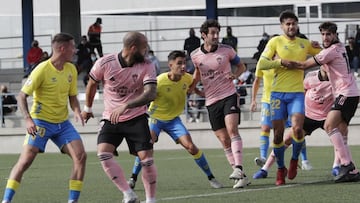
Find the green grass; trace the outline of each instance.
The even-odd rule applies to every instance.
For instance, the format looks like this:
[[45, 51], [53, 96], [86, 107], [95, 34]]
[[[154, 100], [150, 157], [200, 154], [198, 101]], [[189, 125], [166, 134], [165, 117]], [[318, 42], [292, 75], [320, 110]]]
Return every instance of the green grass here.
[[[226, 186], [221, 189], [211, 189], [206, 177], [193, 161], [192, 157], [183, 150], [172, 150], [156, 151], [155, 160], [158, 170], [158, 181], [157, 196], [158, 202], [191, 203], [221, 203], [244, 202], [249, 203], [264, 202], [268, 203], [275, 202], [307, 203], [312, 202], [358, 202], [359, 196], [359, 183], [342, 183], [336, 184], [332, 181], [331, 170], [333, 159], [333, 152], [331, 147], [308, 147], [308, 156], [314, 169], [310, 171], [298, 170], [298, 176], [293, 181], [287, 180], [287, 185], [280, 187], [275, 187], [275, 167], [270, 170], [268, 179], [254, 180], [250, 177], [252, 184], [244, 189], [232, 189], [233, 182], [228, 179], [232, 170], [227, 162], [222, 149], [203, 150], [205, 153], [212, 170], [217, 179]], [[65, 155], [48, 153], [39, 155], [29, 170], [25, 173], [22, 183], [15, 196], [13, 202], [26, 203], [54, 203], [67, 202], [68, 179], [71, 168], [71, 160]], [[80, 201], [86, 203], [108, 203], [121, 202], [122, 195], [111, 182], [104, 173], [97, 158], [95, 153], [89, 153], [84, 186]], [[18, 155], [0, 155], [0, 167], [1, 187], [4, 188], [12, 165], [16, 162]], [[249, 177], [258, 169], [253, 162], [254, 157], [258, 155], [258, 149], [244, 149], [244, 165], [245, 171]], [[130, 174], [134, 158], [126, 152], [121, 152], [117, 159], [125, 171], [128, 178]], [[360, 163], [360, 146], [352, 146], [351, 150], [356, 163]], [[134, 191], [144, 200], [144, 191], [140, 177]], [[290, 152], [288, 150], [286, 160], [288, 166]]]

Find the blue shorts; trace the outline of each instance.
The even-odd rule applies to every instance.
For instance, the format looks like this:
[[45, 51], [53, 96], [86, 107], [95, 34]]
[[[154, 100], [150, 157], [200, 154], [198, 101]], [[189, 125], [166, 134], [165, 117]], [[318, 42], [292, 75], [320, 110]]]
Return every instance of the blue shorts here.
[[279, 92], [271, 92], [271, 120], [286, 120], [294, 114], [296, 113], [305, 114], [304, 93], [302, 92], [287, 93]]
[[164, 121], [153, 118], [150, 118], [149, 126], [150, 130], [151, 131], [155, 132], [155, 133], [158, 137], [162, 129], [165, 132], [177, 143], [177, 140], [182, 136], [186, 135], [190, 135], [188, 131], [184, 125], [179, 117], [177, 117], [172, 120], [168, 121]]
[[268, 104], [270, 103], [262, 102], [261, 111], [261, 125], [265, 125], [270, 127], [271, 129], [272, 127], [271, 116], [270, 111], [271, 113], [270, 104]]
[[[265, 125], [270, 127], [271, 129], [272, 127], [271, 113], [270, 115], [271, 109], [270, 104], [265, 102], [262, 102], [261, 115], [261, 125]], [[291, 127], [291, 118], [289, 117], [286, 122], [285, 126], [286, 128]]]
[[67, 144], [75, 140], [81, 140], [81, 138], [78, 132], [68, 120], [61, 123], [50, 123], [46, 121], [37, 119], [33, 119], [33, 120], [36, 125], [37, 131], [36, 136], [33, 136], [27, 133], [25, 139], [24, 144], [28, 144], [34, 146], [38, 148], [40, 152], [44, 152], [47, 142], [49, 139], [53, 141], [61, 151], [65, 144]]

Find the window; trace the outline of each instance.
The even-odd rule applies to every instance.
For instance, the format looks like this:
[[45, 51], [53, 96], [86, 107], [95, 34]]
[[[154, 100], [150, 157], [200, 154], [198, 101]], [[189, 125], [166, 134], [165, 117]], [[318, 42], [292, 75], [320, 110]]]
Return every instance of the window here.
[[313, 18], [318, 18], [319, 17], [318, 10], [318, 6], [310, 6], [310, 17]]
[[360, 2], [351, 2], [347, 3], [323, 3], [322, 6], [322, 17], [325, 18], [359, 18], [360, 14]]
[[303, 18], [307, 17], [306, 12], [306, 7], [304, 6], [299, 6], [301, 7], [297, 7], [298, 16], [299, 18]]

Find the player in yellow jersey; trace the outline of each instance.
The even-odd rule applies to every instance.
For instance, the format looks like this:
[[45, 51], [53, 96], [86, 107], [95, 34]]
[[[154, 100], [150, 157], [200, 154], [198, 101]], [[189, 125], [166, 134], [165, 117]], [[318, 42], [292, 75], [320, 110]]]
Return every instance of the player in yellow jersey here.
[[[255, 78], [252, 88], [253, 88], [252, 95], [251, 107], [251, 111], [257, 111], [257, 100], [256, 96], [260, 87], [261, 79], [263, 82], [262, 88], [261, 107], [261, 121], [260, 144], [259, 148], [260, 150], [260, 157], [255, 157], [255, 164], [262, 168], [266, 161], [268, 153], [269, 145], [270, 145], [269, 141], [270, 131], [272, 127], [271, 118], [270, 111], [271, 113], [270, 104], [270, 100], [271, 88], [274, 76], [274, 69], [262, 70], [256, 67]], [[301, 151], [302, 165], [302, 170], [311, 170], [312, 166], [307, 159], [306, 145], [305, 143]], [[267, 176], [267, 171], [263, 170], [260, 170], [253, 175], [253, 179], [266, 178]], [[291, 127], [291, 121], [287, 121], [286, 127]], [[275, 35], [270, 38], [277, 36], [279, 35]]]
[[[186, 54], [182, 51], [172, 51], [168, 56], [168, 65], [171, 71], [160, 74], [157, 78], [157, 96], [155, 100], [151, 102], [148, 112], [150, 116], [150, 131], [154, 140], [156, 140], [162, 130], [168, 134], [173, 139], [176, 144], [180, 143], [193, 157], [196, 163], [206, 175], [212, 188], [223, 188], [222, 184], [217, 181], [211, 171], [208, 163], [203, 152], [194, 144], [188, 131], [180, 119], [179, 115], [183, 113], [189, 88], [193, 81], [192, 76], [186, 72]], [[128, 183], [133, 189], [137, 180], [137, 177], [141, 169], [140, 161], [138, 157], [136, 157], [131, 177]]]
[[[53, 54], [50, 59], [39, 64], [32, 72], [22, 88], [18, 96], [18, 104], [24, 116], [27, 131], [22, 152], [17, 162], [11, 171], [4, 194], [2, 203], [10, 203], [14, 195], [16, 190], [20, 185], [24, 172], [29, 168], [36, 157], [38, 153], [44, 152], [48, 140], [52, 141], [57, 145], [61, 152], [70, 156], [73, 162], [69, 183], [69, 195], [68, 202], [73, 203], [78, 202], [83, 183], [85, 169], [86, 155], [80, 135], [73, 126], [68, 119], [68, 102], [74, 113], [74, 117], [76, 121], [80, 120], [82, 125], [84, 125], [84, 121], [81, 115], [81, 111], [77, 97], [77, 71], [75, 67], [71, 62], [76, 50], [73, 36], [65, 33], [59, 33], [53, 37], [51, 45]], [[27, 99], [28, 95], [33, 97], [33, 104], [29, 113]], [[42, 202], [40, 197], [33, 197], [32, 199], [37, 202]]]
[[[298, 30], [298, 18], [292, 11], [283, 11], [280, 16], [280, 21], [283, 34], [270, 39], [258, 62], [257, 67], [262, 70], [269, 69], [274, 69], [274, 76], [271, 91], [270, 101], [271, 105], [271, 118], [274, 131], [274, 151], [278, 166], [276, 185], [281, 185], [285, 184], [285, 177], [287, 174], [289, 179], [294, 179], [297, 173], [298, 157], [304, 142], [304, 137], [302, 129], [304, 120], [304, 88], [303, 86], [304, 70], [290, 70], [283, 66], [281, 59], [303, 61], [307, 59], [308, 55], [314, 55], [320, 52], [320, 48], [314, 48], [314, 45], [309, 40], [296, 37]], [[294, 133], [292, 144], [293, 144], [293, 151], [288, 174], [284, 161], [284, 154], [285, 148], [283, 139], [285, 124], [290, 115], [292, 125], [292, 129]]]

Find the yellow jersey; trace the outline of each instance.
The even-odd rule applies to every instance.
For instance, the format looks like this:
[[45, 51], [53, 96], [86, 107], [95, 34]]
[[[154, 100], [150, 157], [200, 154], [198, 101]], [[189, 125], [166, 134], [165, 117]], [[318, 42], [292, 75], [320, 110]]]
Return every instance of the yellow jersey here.
[[75, 67], [72, 63], [65, 63], [63, 68], [64, 69], [60, 71], [55, 68], [49, 59], [39, 64], [32, 72], [22, 88], [21, 91], [28, 95], [33, 95], [33, 102], [32, 107], [30, 113], [32, 118], [44, 120], [48, 122], [55, 123], [60, 123], [68, 119], [68, 106], [69, 96], [76, 96], [78, 92], [77, 87], [77, 71]]
[[185, 107], [188, 89], [191, 84], [193, 79], [191, 75], [186, 72], [179, 81], [173, 81], [168, 78], [168, 72], [160, 74], [157, 78], [157, 95], [154, 101], [152, 101], [149, 107], [148, 111], [149, 115], [153, 118], [165, 121], [172, 120], [176, 117], [183, 113]]
[[256, 68], [255, 74], [255, 78], [256, 77], [262, 78], [263, 82], [263, 85], [261, 102], [270, 103], [270, 100], [271, 88], [274, 76], [274, 69], [265, 70], [261, 70], [258, 68]]
[[278, 92], [304, 92], [303, 82], [304, 76], [304, 71], [299, 69], [288, 69], [282, 66], [281, 65], [281, 59], [296, 61], [305, 61], [309, 55], [314, 56], [322, 50], [319, 48], [314, 48], [309, 40], [296, 37], [293, 41], [289, 39], [283, 35], [272, 38], [272, 39], [268, 42], [259, 60], [258, 65], [259, 68], [264, 70], [267, 69], [274, 69], [274, 75], [273, 82], [271, 87], [271, 91]]

